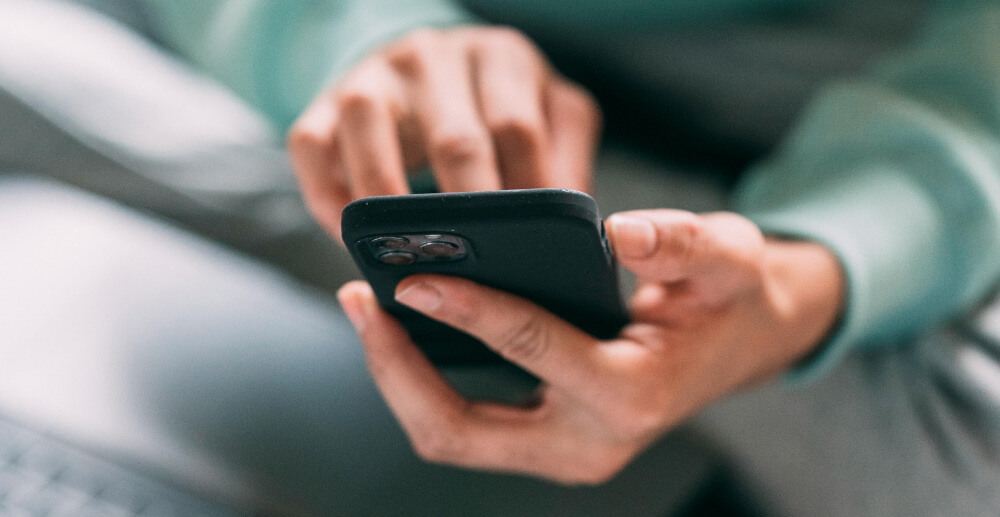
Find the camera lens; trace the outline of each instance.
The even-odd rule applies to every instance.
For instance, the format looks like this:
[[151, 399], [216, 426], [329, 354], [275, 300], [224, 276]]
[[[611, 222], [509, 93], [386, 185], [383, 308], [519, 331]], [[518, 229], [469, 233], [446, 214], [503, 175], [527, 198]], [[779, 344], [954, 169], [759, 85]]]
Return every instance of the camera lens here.
[[416, 261], [416, 256], [412, 253], [405, 251], [387, 251], [377, 256], [379, 260], [384, 263], [394, 265], [409, 265]]
[[405, 247], [410, 241], [404, 237], [390, 236], [385, 237], [378, 237], [371, 240], [370, 242], [373, 246], [384, 249], [400, 249]]
[[448, 258], [456, 256], [459, 252], [458, 246], [450, 242], [438, 241], [433, 242], [428, 242], [420, 246], [420, 250], [430, 256], [440, 258]]

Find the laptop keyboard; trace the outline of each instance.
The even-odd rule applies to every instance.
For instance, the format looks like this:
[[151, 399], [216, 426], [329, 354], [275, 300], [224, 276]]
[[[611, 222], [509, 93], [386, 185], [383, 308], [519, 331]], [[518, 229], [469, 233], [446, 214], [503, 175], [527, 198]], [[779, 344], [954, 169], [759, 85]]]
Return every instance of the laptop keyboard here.
[[0, 517], [200, 517], [235, 516], [240, 515], [228, 508], [201, 499], [93, 456], [39, 433], [25, 429], [0, 417]]

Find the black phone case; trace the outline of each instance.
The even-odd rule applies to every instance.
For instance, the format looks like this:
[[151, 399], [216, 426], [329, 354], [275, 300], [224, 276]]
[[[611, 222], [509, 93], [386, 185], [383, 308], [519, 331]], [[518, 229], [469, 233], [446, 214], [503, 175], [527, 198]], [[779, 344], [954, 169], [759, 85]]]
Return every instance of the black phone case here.
[[[343, 237], [355, 261], [372, 287], [381, 306], [398, 318], [414, 340], [434, 363], [444, 365], [489, 363], [503, 360], [499, 356], [468, 335], [424, 316], [394, 301], [394, 289], [403, 278], [416, 273], [434, 273], [463, 277], [531, 300], [598, 338], [608, 338], [617, 334], [628, 320], [619, 289], [616, 268], [595, 201], [585, 193], [562, 189], [531, 189], [464, 193], [422, 194], [363, 198], [345, 206], [342, 219]], [[368, 249], [367, 238], [404, 234], [449, 234], [463, 236], [470, 245], [467, 256], [458, 261], [424, 262], [402, 266], [381, 263]]]

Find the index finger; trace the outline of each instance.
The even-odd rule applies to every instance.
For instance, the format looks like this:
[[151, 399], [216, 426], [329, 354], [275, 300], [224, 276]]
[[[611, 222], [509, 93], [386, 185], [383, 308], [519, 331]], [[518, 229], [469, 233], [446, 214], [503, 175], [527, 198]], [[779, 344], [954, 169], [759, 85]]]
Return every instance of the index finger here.
[[404, 78], [413, 98], [415, 115], [427, 147], [427, 156], [441, 190], [451, 192], [498, 190], [502, 186], [491, 139], [479, 115], [470, 66], [470, 60], [465, 47], [451, 44], [433, 31], [423, 31], [410, 37], [412, 50], [391, 55], [390, 60]]
[[398, 136], [398, 114], [401, 95], [392, 72], [379, 62], [363, 64], [346, 77], [338, 87], [336, 93], [340, 123], [338, 134], [340, 148], [347, 167], [351, 191], [355, 199], [370, 196], [406, 194], [409, 190], [406, 180], [401, 147]]
[[553, 183], [559, 187], [576, 189], [585, 192], [592, 192], [593, 163], [600, 138], [601, 120], [600, 111], [592, 97], [583, 89], [562, 79], [549, 80], [546, 90], [546, 110], [550, 128], [551, 170]]
[[598, 352], [598, 340], [529, 301], [501, 291], [482, 286], [461, 278], [436, 275], [415, 275], [404, 279], [397, 287], [396, 300], [430, 317], [470, 334], [507, 359], [534, 374], [547, 383], [579, 395], [589, 394], [597, 388], [594, 381], [599, 377]]
[[287, 141], [291, 161], [308, 209], [323, 227], [340, 242], [341, 229], [340, 224], [341, 211], [352, 199], [351, 194], [346, 182], [341, 161], [337, 132], [338, 119], [335, 107], [329, 96], [321, 95], [301, 116], [290, 131]]
[[538, 455], [532, 451], [540, 444], [539, 435], [547, 424], [538, 418], [535, 410], [502, 406], [485, 402], [469, 402], [456, 392], [409, 338], [405, 330], [385, 312], [378, 308], [370, 288], [360, 281], [344, 285], [338, 294], [344, 309], [355, 325], [364, 343], [369, 369], [387, 404], [405, 431], [417, 453], [428, 461], [461, 465], [469, 467], [532, 472], [531, 466], [519, 460]]

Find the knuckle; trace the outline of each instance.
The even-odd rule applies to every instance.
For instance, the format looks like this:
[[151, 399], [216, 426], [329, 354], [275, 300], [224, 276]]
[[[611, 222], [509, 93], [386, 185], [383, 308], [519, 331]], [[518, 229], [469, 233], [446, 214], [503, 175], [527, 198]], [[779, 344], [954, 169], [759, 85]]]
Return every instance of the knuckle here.
[[422, 429], [411, 434], [411, 440], [414, 451], [418, 456], [425, 461], [433, 463], [449, 463], [456, 462], [467, 454], [468, 443], [464, 436], [459, 430], [457, 426], [448, 425]]
[[437, 54], [435, 47], [439, 44], [441, 37], [440, 31], [433, 29], [418, 29], [407, 36], [395, 47], [388, 54], [389, 65], [403, 75], [412, 78], [417, 78], [424, 75], [429, 61]]
[[449, 300], [447, 310], [455, 324], [462, 328], [468, 329], [476, 325], [480, 320], [480, 315], [485, 312], [479, 297], [474, 295], [470, 290], [463, 288], [449, 289], [446, 298]]
[[504, 115], [493, 118], [489, 123], [489, 130], [496, 140], [503, 145], [508, 145], [526, 152], [534, 151], [540, 147], [544, 137], [541, 121], [534, 120], [530, 117], [519, 115]]
[[498, 338], [498, 350], [503, 356], [516, 361], [535, 362], [545, 356], [550, 346], [550, 337], [545, 326], [538, 316], [532, 315], [521, 322], [513, 326]]
[[619, 437], [626, 439], [632, 440], [646, 437], [659, 431], [663, 424], [664, 418], [661, 412], [640, 406], [629, 409], [615, 424]]
[[522, 32], [515, 28], [508, 26], [502, 26], [490, 29], [489, 38], [492, 43], [512, 47], [533, 47], [531, 40]]
[[668, 234], [663, 251], [670, 256], [675, 257], [683, 262], [687, 261], [690, 257], [694, 250], [695, 244], [701, 237], [704, 231], [704, 222], [696, 215], [689, 212], [685, 212], [678, 215], [678, 219], [669, 226]]
[[593, 486], [602, 485], [613, 479], [617, 474], [621, 472], [627, 463], [627, 458], [615, 451], [602, 451], [592, 456], [571, 475], [563, 483], [574, 485]]
[[757, 239], [762, 240], [762, 236], [760, 231], [756, 224], [743, 216], [732, 212], [717, 212], [705, 215], [705, 218], [711, 221], [717, 226], [729, 228], [732, 233], [744, 236], [751, 241]]
[[712, 225], [716, 232], [716, 238], [719, 242], [721, 249], [728, 253], [731, 260], [735, 265], [741, 267], [744, 273], [755, 275], [763, 275], [764, 271], [763, 259], [766, 243], [766, 239], [756, 224], [743, 216], [730, 212], [720, 212], [704, 216]]
[[336, 102], [345, 117], [349, 117], [370, 114], [378, 108], [380, 101], [378, 94], [371, 89], [359, 85], [349, 84], [339, 90], [336, 95]]
[[425, 75], [425, 62], [423, 54], [417, 53], [408, 48], [408, 51], [399, 52], [392, 55], [388, 64], [402, 76], [412, 79], [416, 79]]
[[766, 244], [766, 240], [760, 229], [756, 224], [742, 216], [735, 214], [731, 214], [734, 219], [734, 224], [740, 227], [741, 234], [745, 236], [745, 240], [744, 244], [751, 258], [761, 258]]
[[584, 125], [597, 126], [601, 125], [601, 117], [599, 105], [593, 96], [583, 88], [575, 85], [572, 85], [565, 88], [562, 103], [566, 111], [570, 113], [577, 122]]
[[308, 125], [298, 122], [290, 129], [286, 139], [286, 145], [289, 151], [293, 156], [329, 146], [332, 142], [332, 136], [333, 132], [328, 128], [325, 130], [321, 130], [315, 126]]
[[619, 441], [626, 442], [643, 441], [660, 433], [669, 426], [673, 400], [668, 394], [674, 391], [661, 387], [657, 387], [655, 382], [644, 382], [640, 379], [646, 376], [641, 373], [635, 376], [636, 380], [628, 386], [621, 386], [612, 404], [605, 406], [604, 418], [609, 428]]
[[373, 161], [369, 161], [366, 163], [358, 166], [357, 176], [364, 179], [357, 182], [359, 183], [364, 182], [365, 188], [369, 189], [373, 192], [389, 194], [397, 191], [398, 175], [399, 173]]
[[430, 150], [431, 160], [445, 166], [460, 166], [476, 160], [484, 156], [487, 152], [487, 143], [485, 138], [472, 132], [465, 132], [461, 133], [448, 133], [436, 136], [430, 143]]

